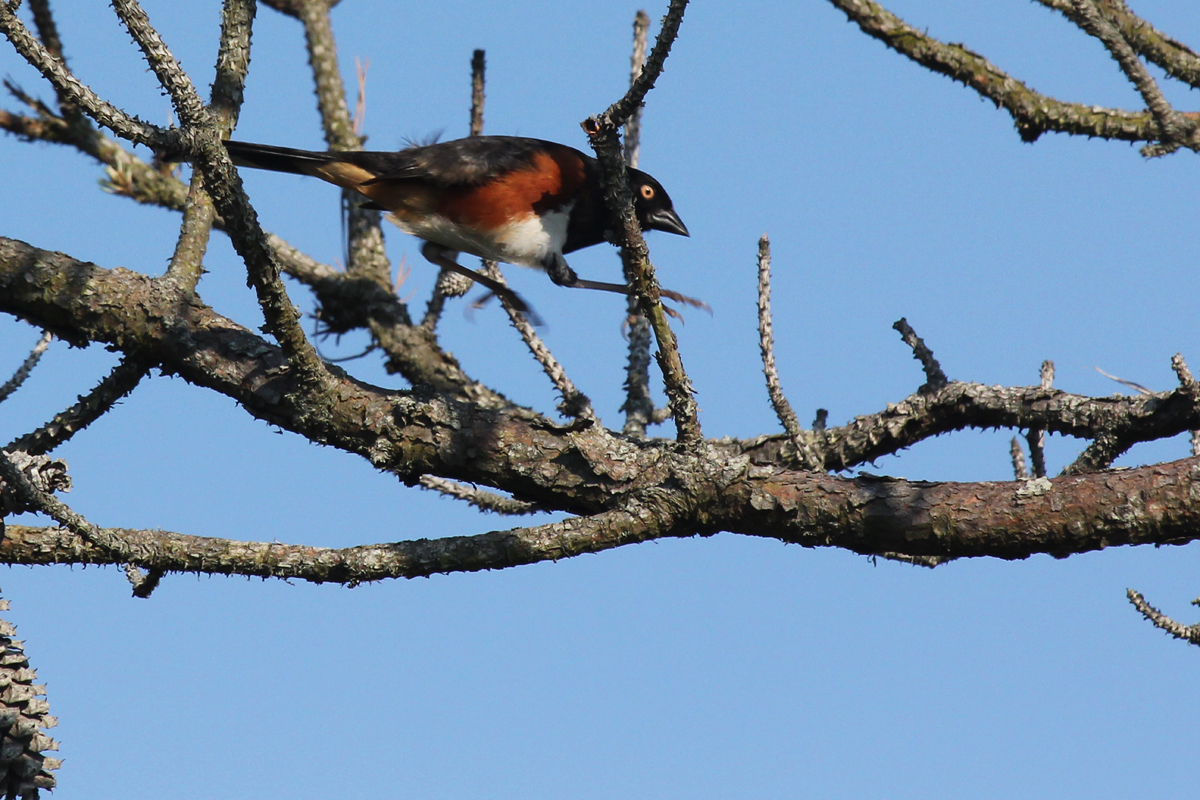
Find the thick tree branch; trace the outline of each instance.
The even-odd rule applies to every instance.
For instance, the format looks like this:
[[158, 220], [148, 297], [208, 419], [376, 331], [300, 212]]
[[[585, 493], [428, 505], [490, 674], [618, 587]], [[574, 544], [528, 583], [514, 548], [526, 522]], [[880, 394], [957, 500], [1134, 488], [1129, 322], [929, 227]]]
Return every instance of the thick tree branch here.
[[[839, 547], [862, 553], [937, 564], [953, 558], [988, 556], [1017, 560], [1038, 553], [1062, 556], [1124, 544], [1180, 544], [1200, 538], [1200, 511], [1190, 499], [1200, 488], [1200, 461], [1189, 459], [1116, 473], [1022, 483], [928, 483], [876, 478], [843, 479], [816, 473], [757, 468], [728, 477], [715, 472], [702, 482], [699, 503], [680, 505], [677, 492], [649, 494], [629, 507], [539, 526], [442, 539], [422, 539], [333, 550], [294, 545], [209, 539], [159, 531], [105, 530], [139, 554], [134, 563], [153, 570], [244, 575], [354, 584], [369, 580], [494, 569], [565, 558], [659, 538], [710, 534], [724, 530], [813, 547]], [[0, 562], [16, 564], [123, 563], [120, 559], [68, 531], [9, 525], [0, 547]]]

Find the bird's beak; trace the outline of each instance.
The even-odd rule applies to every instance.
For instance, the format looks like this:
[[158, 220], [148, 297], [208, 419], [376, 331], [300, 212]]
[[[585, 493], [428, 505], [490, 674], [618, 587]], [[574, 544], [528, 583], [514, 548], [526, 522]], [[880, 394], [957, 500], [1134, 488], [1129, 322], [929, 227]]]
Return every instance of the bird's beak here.
[[659, 209], [648, 215], [647, 220], [649, 229], [664, 231], [687, 237], [690, 236], [688, 229], [678, 215], [673, 209]]

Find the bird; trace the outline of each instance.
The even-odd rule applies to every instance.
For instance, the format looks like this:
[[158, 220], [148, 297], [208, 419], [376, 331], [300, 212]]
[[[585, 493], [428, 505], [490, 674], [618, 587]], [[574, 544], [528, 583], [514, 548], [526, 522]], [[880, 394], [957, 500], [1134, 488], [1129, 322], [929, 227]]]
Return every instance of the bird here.
[[[311, 176], [362, 194], [365, 206], [390, 212], [387, 218], [405, 232], [423, 240], [422, 255], [432, 263], [475, 280], [495, 294], [509, 298], [520, 311], [531, 312], [527, 303], [505, 285], [456, 262], [460, 251], [486, 259], [542, 269], [559, 286], [632, 294], [630, 286], [580, 279], [563, 255], [606, 241], [610, 232], [597, 160], [569, 146], [545, 140], [512, 136], [484, 135], [412, 146], [396, 151], [311, 151], [231, 140], [224, 144], [235, 166]], [[690, 236], [664, 187], [641, 169], [627, 168], [635, 214], [642, 229]], [[669, 290], [661, 293], [674, 300], [701, 306], [705, 304]]]

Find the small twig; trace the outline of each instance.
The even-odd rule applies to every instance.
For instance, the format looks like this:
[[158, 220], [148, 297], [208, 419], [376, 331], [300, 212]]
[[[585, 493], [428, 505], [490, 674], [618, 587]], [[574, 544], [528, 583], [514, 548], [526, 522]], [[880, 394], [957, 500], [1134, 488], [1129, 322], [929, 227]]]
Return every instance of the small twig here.
[[10, 452], [19, 450], [34, 455], [40, 455], [50, 452], [106, 413], [118, 401], [134, 389], [149, 369], [149, 362], [127, 355], [100, 383], [74, 405], [58, 414], [38, 429], [11, 442], [3, 448]]
[[[641, 303], [638, 297], [630, 295], [627, 302], [628, 340], [626, 376], [623, 386], [627, 398], [620, 409], [626, 416], [622, 432], [638, 439], [645, 438], [647, 427], [653, 419], [654, 409], [651, 395], [649, 370], [652, 335], [649, 321], [641, 311]], [[633, 52], [631, 58], [631, 87], [640, 76], [645, 62], [649, 17], [644, 11], [640, 10], [635, 14]], [[624, 127], [624, 161], [628, 167], [637, 168], [640, 150], [641, 112], [640, 106], [631, 114]]]
[[668, 11], [662, 22], [662, 26], [653, 48], [640, 74], [623, 97], [602, 114], [603, 124], [619, 127], [641, 106], [647, 93], [651, 90], [661, 73], [681, 25], [688, 0], [671, 0]]
[[[254, 0], [225, 0], [222, 15], [221, 40], [216, 65], [216, 75], [211, 92], [211, 106], [214, 120], [222, 137], [227, 136], [235, 127], [244, 97], [244, 87], [250, 59], [250, 40], [255, 8]], [[183, 213], [179, 237], [166, 274], [183, 292], [193, 292], [203, 273], [203, 260], [216, 214], [211, 198], [205, 189], [201, 172], [194, 169]], [[182, 71], [173, 59], [166, 66]], [[142, 36], [153, 42], [154, 38], [143, 32]], [[191, 89], [189, 81], [185, 88]]]
[[618, 138], [618, 130], [641, 103], [661, 72], [670, 47], [677, 35], [687, 0], [672, 0], [655, 45], [641, 74], [623, 97], [599, 115], [587, 118], [582, 125], [600, 162], [605, 205], [609, 215], [614, 242], [620, 246], [625, 278], [640, 300], [641, 310], [649, 320], [659, 346], [656, 358], [662, 371], [666, 391], [677, 431], [677, 440], [686, 445], [695, 445], [703, 439], [693, 389], [683, 365], [676, 338], [660, 301], [661, 292], [643, 235], [634, 212], [632, 196]]
[[[29, 0], [29, 5], [39, 38], [49, 53], [65, 64], [64, 48], [50, 6], [49, 0]], [[87, 118], [73, 101], [71, 97], [56, 89], [56, 93], [63, 120], [76, 136], [85, 136], [92, 132], [92, 126]]]
[[111, 0], [111, 4], [118, 17], [142, 52], [160, 84], [167, 92], [184, 128], [200, 127], [208, 123], [209, 119], [205, 106], [190, 79], [150, 22], [147, 14], [136, 0]]
[[1011, 441], [1011, 446], [1010, 450], [1015, 480], [1027, 480], [1031, 477], [1028, 471], [1025, 458], [1020, 443], [1019, 437], [1014, 436]]
[[[1182, 388], [1192, 399], [1193, 404], [1200, 403], [1200, 386], [1193, 376], [1181, 353], [1177, 353], [1172, 358], [1172, 366], [1180, 382]], [[1200, 455], [1200, 430], [1193, 429], [1190, 433], [1192, 456]]]
[[27, 30], [8, 3], [0, 2], [0, 28], [20, 55], [43, 75], [54, 87], [60, 98], [67, 98], [99, 124], [110, 129], [122, 138], [154, 148], [170, 144], [174, 138], [163, 129], [129, 115], [98, 97], [94, 92], [75, 77], [60, 60], [53, 55]]
[[132, 593], [134, 597], [144, 599], [149, 598], [155, 589], [159, 586], [161, 579], [165, 574], [163, 570], [151, 567], [145, 574], [140, 568], [128, 562], [125, 566], [126, 576], [132, 587]]
[[800, 461], [806, 469], [816, 470], [823, 468], [823, 459], [812, 447], [780, 385], [773, 349], [773, 332], [770, 302], [770, 248], [768, 236], [764, 234], [758, 242], [758, 322], [763, 369], [770, 401], [781, 424], [794, 444]]
[[[330, 17], [331, 4], [322, 0], [296, 0], [284, 11], [301, 20], [325, 141], [330, 149], [354, 151], [362, 150], [363, 140], [350, 113], [337, 55], [337, 47]], [[366, 278], [385, 288], [391, 287], [391, 265], [386, 253], [381, 224], [381, 213], [377, 210], [363, 207], [359, 200], [361, 196], [354, 190], [342, 189], [342, 201], [347, 245], [346, 256], [347, 272], [357, 278]]]
[[471, 136], [481, 136], [484, 128], [484, 119], [483, 115], [485, 99], [485, 51], [477, 48], [473, 53], [471, 64], [471, 71], [472, 75], [471, 84], [472, 89], [471, 94], [470, 121], [469, 130]]
[[508, 515], [522, 515], [536, 513], [540, 510], [535, 504], [500, 495], [474, 486], [438, 477], [426, 475], [419, 478], [419, 484], [423, 487], [464, 501], [484, 511]]
[[1081, 27], [1090, 35], [1100, 40], [1144, 99], [1160, 130], [1160, 143], [1142, 148], [1142, 154], [1151, 157], [1165, 155], [1185, 145], [1194, 150], [1200, 148], [1195, 138], [1196, 126], [1176, 111], [1164, 97], [1155, 80], [1117, 27], [1102, 15], [1091, 0], [1072, 0]]
[[15, 454], [0, 450], [0, 477], [22, 504], [26, 507], [45, 514], [86, 541], [96, 545], [124, 562], [132, 561], [134, 553], [120, 538], [94, 525], [49, 493], [38, 488], [13, 461]]
[[[1046, 468], [1044, 451], [1045, 445], [1045, 430], [1041, 428], [1031, 428], [1027, 435], [1027, 441], [1029, 446], [1032, 465], [1032, 477], [1037, 478], [1046, 477]], [[1045, 392], [1051, 391], [1055, 370], [1053, 361], [1044, 360], [1040, 369], [1040, 388]]]
[[42, 335], [22, 364], [13, 375], [0, 389], [0, 402], [4, 401], [24, 383], [48, 347], [53, 337], [49, 331], [44, 331]]
[[948, 383], [948, 379], [931, 351], [907, 322], [906, 318], [902, 318], [893, 324], [893, 328], [901, 334], [904, 342], [913, 350], [914, 358], [920, 362], [926, 376], [926, 383], [921, 387], [920, 392], [935, 391]]
[[198, 170], [193, 170], [188, 196], [182, 215], [180, 231], [173, 254], [165, 275], [186, 293], [194, 291], [203, 273], [203, 261], [216, 213], [211, 199], [204, 187], [202, 173]]
[[[531, 352], [562, 397], [557, 409], [565, 416], [594, 422], [599, 422], [588, 397], [578, 390], [524, 315], [513, 304], [510, 298], [499, 293], [497, 296], [509, 317], [511, 325], [516, 329]], [[494, 280], [502, 286], [507, 286], [502, 274], [494, 262], [483, 261], [483, 273]]]
[[1135, 390], [1140, 394], [1147, 395], [1152, 395], [1154, 392], [1141, 384], [1118, 377], [1109, 373], [1097, 366], [1093, 368], [1103, 376]]
[[[634, 85], [642, 73], [646, 58], [647, 38], [650, 19], [644, 10], [639, 10], [635, 15], [633, 26], [633, 50], [631, 58], [631, 70], [630, 87]], [[624, 160], [628, 167], [637, 168], [639, 159], [642, 108], [640, 104], [630, 115], [624, 126]]]
[[355, 136], [361, 140], [365, 126], [366, 98], [366, 79], [370, 63], [370, 59], [361, 59], [356, 55], [355, 60], [355, 70], [358, 90], [352, 124], [352, 129]]
[[1134, 606], [1147, 620], [1176, 638], [1186, 641], [1190, 644], [1200, 646], [1200, 624], [1190, 625], [1184, 625], [1173, 620], [1146, 602], [1142, 594], [1132, 589], [1127, 589], [1127, 597]]
[[[434, 330], [443, 312], [446, 299], [452, 297], [462, 297], [473, 287], [474, 281], [467, 276], [442, 268], [439, 272], [437, 280], [429, 301], [421, 325], [430, 331]], [[471, 64], [471, 99], [469, 129], [471, 137], [482, 135], [484, 120], [486, 62], [484, 49], [476, 49], [473, 53]]]

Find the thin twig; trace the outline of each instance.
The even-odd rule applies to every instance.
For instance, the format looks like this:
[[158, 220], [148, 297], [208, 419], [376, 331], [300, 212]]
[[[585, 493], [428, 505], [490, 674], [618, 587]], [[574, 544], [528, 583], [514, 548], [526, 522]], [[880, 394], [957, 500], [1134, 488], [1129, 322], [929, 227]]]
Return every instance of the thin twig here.
[[1015, 479], [1020, 480], [1027, 480], [1031, 477], [1027, 468], [1025, 458], [1020, 443], [1019, 437], [1014, 436], [1011, 441], [1011, 445], [1010, 450]]
[[758, 323], [763, 370], [770, 401], [782, 426], [795, 446], [799, 460], [806, 469], [817, 470], [823, 466], [824, 458], [813, 449], [780, 385], [773, 349], [773, 331], [770, 301], [770, 248], [768, 236], [764, 234], [758, 242]]
[[[452, 297], [462, 297], [473, 287], [474, 281], [469, 277], [442, 267], [439, 271], [437, 280], [426, 309], [421, 325], [431, 332], [435, 329], [443, 313], [446, 299]], [[484, 120], [486, 63], [484, 50], [476, 49], [473, 53], [471, 64], [471, 99], [469, 129], [471, 137], [482, 135]], [[485, 261], [485, 271], [491, 262]]]
[[907, 322], [906, 318], [902, 318], [893, 324], [893, 328], [901, 334], [903, 340], [913, 351], [914, 359], [918, 360], [921, 364], [926, 376], [926, 382], [919, 391], [925, 392], [937, 390], [946, 385], [948, 380], [940, 365], [930, 350]]
[[188, 128], [200, 127], [208, 123], [209, 119], [205, 106], [190, 79], [150, 22], [147, 14], [136, 0], [111, 0], [111, 4], [118, 17], [142, 52], [160, 84], [167, 92], [183, 127]]
[[671, 411], [676, 424], [677, 440], [686, 445], [695, 445], [703, 439], [693, 387], [684, 368], [676, 339], [660, 301], [660, 290], [645, 241], [633, 210], [632, 193], [628, 184], [626, 168], [621, 153], [617, 133], [634, 109], [641, 105], [647, 92], [658, 78], [681, 23], [687, 0], [672, 0], [662, 28], [642, 73], [622, 98], [601, 114], [587, 119], [582, 124], [601, 165], [605, 204], [609, 214], [615, 241], [621, 248], [623, 268], [627, 281], [641, 301], [641, 311], [648, 319], [658, 341], [659, 349], [656, 355], [662, 373]]
[[1127, 597], [1134, 606], [1147, 620], [1176, 638], [1186, 641], [1190, 644], [1200, 646], [1200, 624], [1190, 625], [1184, 625], [1163, 614], [1148, 603], [1140, 593], [1132, 589], [1127, 589]]
[[471, 64], [471, 98], [469, 136], [481, 136], [484, 128], [485, 79], [485, 51], [477, 48], [473, 53]]
[[[216, 64], [216, 76], [211, 91], [211, 107], [214, 120], [222, 137], [227, 136], [235, 127], [244, 97], [244, 86], [249, 65], [252, 24], [256, 6], [253, 0], [226, 0], [223, 7], [221, 38]], [[183, 292], [193, 292], [203, 273], [203, 260], [216, 214], [212, 201], [204, 187], [201, 173], [194, 170], [184, 208], [180, 234], [166, 274]], [[172, 60], [175, 70], [180, 66]]]
[[[644, 10], [639, 10], [635, 15], [633, 26], [633, 51], [631, 57], [631, 74], [630, 83], [631, 89], [642, 73], [646, 58], [647, 38], [650, 21], [649, 17]], [[642, 107], [640, 104], [629, 116], [624, 125], [624, 158], [626, 165], [632, 168], [638, 168], [639, 156]]]
[[[49, 53], [62, 62], [66, 63], [63, 45], [50, 6], [49, 0], [28, 0], [36, 30], [41, 41]], [[60, 111], [64, 120], [76, 136], [85, 135], [91, 131], [91, 123], [74, 102], [70, 96], [56, 89]]]
[[1113, 381], [1133, 389], [1143, 395], [1151, 395], [1155, 393], [1152, 390], [1140, 384], [1111, 374], [1095, 365], [1094, 370]]
[[[1032, 465], [1032, 477], [1037, 478], [1046, 477], [1046, 468], [1044, 451], [1045, 445], [1045, 429], [1036, 427], [1030, 429], [1026, 437], [1029, 446]], [[1040, 369], [1040, 387], [1044, 392], [1048, 392], [1052, 389], [1054, 376], [1054, 363], [1049, 360], [1044, 360]]]
[[500, 495], [474, 486], [434, 476], [425, 475], [419, 479], [419, 484], [423, 487], [466, 502], [484, 511], [508, 515], [523, 515], [537, 513], [540, 509], [535, 504]]
[[174, 137], [168, 135], [167, 131], [130, 115], [101, 99], [88, 87], [79, 80], [27, 30], [8, 3], [0, 2], [0, 28], [20, 55], [43, 75], [54, 87], [60, 98], [67, 98], [99, 124], [110, 129], [120, 137], [132, 142], [155, 148], [172, 144]]
[[211, 199], [205, 189], [202, 174], [199, 170], [193, 170], [188, 196], [183, 211], [179, 236], [165, 276], [182, 290], [189, 293], [194, 291], [203, 273], [203, 261], [216, 213]]
[[[513, 326], [519, 333], [530, 352], [542, 367], [545, 373], [562, 397], [558, 409], [564, 416], [596, 423], [598, 420], [587, 396], [577, 389], [560, 364], [537, 334], [534, 328], [522, 313], [514, 306], [509, 298], [502, 295], [497, 295]], [[494, 262], [483, 261], [483, 272], [502, 286], [507, 285], [501, 272]]]
[[355, 69], [357, 88], [357, 95], [354, 114], [352, 120], [352, 127], [354, 135], [362, 140], [365, 127], [366, 99], [366, 81], [371, 59], [361, 59], [356, 55], [355, 60]]
[[165, 573], [162, 569], [153, 568], [144, 573], [138, 566], [128, 562], [125, 566], [126, 576], [132, 587], [133, 596], [142, 599], [149, 598], [153, 592], [159, 585]]
[[604, 120], [603, 124], [619, 127], [643, 104], [645, 96], [653, 87], [661, 73], [681, 25], [688, 0], [671, 0], [653, 49], [640, 74], [623, 97], [607, 109], [601, 116]]
[[138, 384], [150, 368], [149, 362], [136, 357], [127, 355], [100, 383], [69, 408], [55, 415], [52, 419], [36, 430], [13, 441], [3, 448], [10, 452], [19, 450], [34, 455], [42, 455], [50, 452], [108, 412], [119, 400], [129, 394]]
[[5, 400], [22, 385], [36, 366], [49, 345], [53, 337], [49, 331], [44, 331], [39, 340], [14, 374], [0, 389], [0, 403]]
[[[1193, 399], [1193, 403], [1200, 404], [1200, 386], [1193, 376], [1181, 353], [1177, 353], [1172, 358], [1172, 366], [1180, 382], [1181, 386]], [[1194, 429], [1190, 432], [1190, 440], [1192, 456], [1200, 455], [1200, 430]]]
[[243, 101], [246, 77], [249, 69], [252, 28], [256, 7], [254, 0], [225, 0], [222, 12], [221, 38], [216, 63], [216, 76], [212, 85], [210, 106], [224, 135], [232, 131], [236, 126]]
[[[362, 149], [363, 141], [351, 116], [338, 60], [336, 41], [330, 17], [330, 4], [321, 0], [297, 0], [289, 13], [294, 13], [302, 23], [325, 141], [331, 150], [357, 151]], [[384, 288], [392, 288], [391, 265], [387, 257], [383, 238], [380, 211], [362, 206], [360, 194], [352, 189], [343, 189], [341, 202], [346, 228], [347, 251], [346, 256], [347, 271], [351, 276], [368, 278]]]
[[95, 526], [52, 495], [39, 489], [14, 462], [13, 455], [6, 451], [0, 451], [0, 476], [21, 503], [27, 507], [45, 514], [81, 538], [103, 549], [123, 562], [132, 561], [135, 554], [119, 536]]
[[[649, 321], [641, 311], [641, 302], [637, 296], [631, 294], [627, 301], [628, 340], [626, 376], [623, 386], [627, 397], [620, 409], [626, 416], [622, 431], [627, 435], [640, 439], [645, 438], [647, 427], [653, 419], [654, 408], [650, 390], [649, 364], [652, 335]], [[645, 11], [640, 10], [635, 14], [630, 86], [640, 77], [645, 61], [649, 18]], [[624, 126], [624, 159], [627, 167], [637, 168], [640, 152], [641, 106], [630, 115]]]

